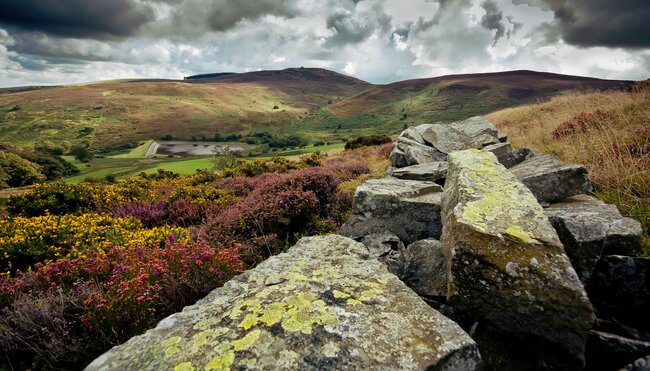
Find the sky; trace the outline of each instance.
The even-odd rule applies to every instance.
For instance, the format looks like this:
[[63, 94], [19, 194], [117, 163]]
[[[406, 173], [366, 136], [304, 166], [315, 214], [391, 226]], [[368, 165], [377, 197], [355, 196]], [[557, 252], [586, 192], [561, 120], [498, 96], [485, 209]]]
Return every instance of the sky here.
[[347, 74], [374, 83], [386, 83], [408, 79], [460, 73], [490, 72], [523, 69], [614, 79], [640, 80], [650, 78], [650, 0], [0, 0], [0, 87], [31, 85], [51, 85], [123, 78], [179, 78], [195, 74], [217, 72], [241, 72], [299, 67], [320, 67]]

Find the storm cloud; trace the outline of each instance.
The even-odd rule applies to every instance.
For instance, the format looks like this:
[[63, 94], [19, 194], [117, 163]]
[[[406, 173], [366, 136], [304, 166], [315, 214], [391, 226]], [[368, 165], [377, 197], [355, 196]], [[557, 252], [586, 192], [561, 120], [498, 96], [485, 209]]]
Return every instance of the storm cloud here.
[[557, 24], [563, 39], [570, 44], [582, 46], [597, 46], [645, 48], [650, 47], [650, 1], [646, 0], [545, 0], [554, 13]]
[[116, 38], [122, 38], [133, 35], [143, 24], [154, 20], [154, 12], [150, 6], [133, 0], [22, 0], [0, 0], [0, 24], [11, 26], [21, 30], [36, 31], [64, 37], [105, 39]]
[[526, 69], [609, 78], [644, 79], [649, 77], [650, 41], [650, 1], [644, 0], [385, 0], [0, 0], [0, 86], [55, 84], [118, 78], [179, 78], [194, 74], [227, 71], [241, 72], [302, 66], [327, 68], [376, 83], [450, 74]]

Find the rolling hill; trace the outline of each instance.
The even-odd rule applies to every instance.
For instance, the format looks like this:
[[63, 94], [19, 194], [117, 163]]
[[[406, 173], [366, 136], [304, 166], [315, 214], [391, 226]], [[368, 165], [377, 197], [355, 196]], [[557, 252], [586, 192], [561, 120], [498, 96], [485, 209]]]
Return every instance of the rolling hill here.
[[226, 73], [191, 76], [183, 80], [120, 80], [29, 90], [10, 90], [0, 94], [0, 141], [10, 142], [16, 146], [30, 146], [47, 141], [66, 147], [79, 143], [100, 151], [132, 146], [139, 142], [168, 134], [177, 139], [212, 139], [215, 133], [247, 135], [264, 132], [277, 136], [300, 134], [311, 140], [339, 141], [363, 134], [394, 134], [405, 126], [428, 122], [455, 120], [553, 96], [567, 91], [584, 90], [618, 89], [627, 87], [631, 82], [606, 80], [528, 71], [459, 75], [403, 81], [385, 85], [375, 85], [331, 71], [312, 68], [292, 68], [278, 71], [260, 71], [238, 74]]

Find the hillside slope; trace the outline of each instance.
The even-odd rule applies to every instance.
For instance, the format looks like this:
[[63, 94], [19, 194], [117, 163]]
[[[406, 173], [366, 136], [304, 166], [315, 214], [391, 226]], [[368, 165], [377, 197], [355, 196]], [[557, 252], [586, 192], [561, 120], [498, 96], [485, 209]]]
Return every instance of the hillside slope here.
[[185, 80], [126, 80], [102, 82], [0, 94], [0, 141], [8, 141], [19, 146], [26, 146], [47, 140], [60, 144], [89, 143], [96, 150], [134, 143], [168, 134], [178, 138], [189, 139], [193, 136], [211, 138], [217, 133], [224, 134], [258, 131], [283, 132], [292, 123], [297, 121], [317, 106], [357, 93], [371, 86], [369, 83], [327, 70], [301, 68], [278, 71], [265, 71], [206, 78], [196, 78]]
[[104, 150], [132, 146], [137, 142], [170, 134], [175, 139], [211, 139], [216, 134], [238, 134], [243, 136], [266, 132], [278, 137], [300, 134], [312, 142], [319, 140], [338, 142], [366, 134], [394, 134], [407, 126], [430, 122], [457, 120], [575, 90], [625, 88], [631, 82], [617, 81], [526, 71], [446, 76], [403, 81], [385, 85], [375, 85], [331, 71], [312, 68], [292, 68], [279, 71], [260, 71], [238, 74], [226, 73], [191, 76], [183, 80], [120, 80], [6, 93], [0, 93], [0, 141], [8, 141], [17, 146], [28, 146], [46, 141], [67, 147], [80, 143], [94, 150]]
[[402, 128], [405, 124], [409, 126], [440, 121], [446, 122], [463, 119], [476, 115], [486, 114], [495, 110], [520, 104], [545, 99], [563, 92], [578, 90], [598, 90], [628, 88], [632, 83], [628, 81], [604, 80], [591, 78], [521, 70], [505, 72], [443, 76], [432, 78], [408, 80], [385, 85], [378, 85], [356, 95], [336, 102], [322, 109], [314, 111], [307, 120], [315, 125], [327, 126], [333, 123], [344, 128], [374, 128], [375, 133], [393, 132]]

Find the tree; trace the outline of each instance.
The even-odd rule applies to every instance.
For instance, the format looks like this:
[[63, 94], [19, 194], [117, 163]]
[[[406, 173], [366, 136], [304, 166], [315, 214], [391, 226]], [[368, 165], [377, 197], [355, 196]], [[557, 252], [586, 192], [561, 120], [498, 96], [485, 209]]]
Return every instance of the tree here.
[[0, 187], [4, 188], [9, 187], [19, 187], [33, 184], [34, 183], [46, 180], [45, 176], [40, 171], [40, 166], [20, 157], [13, 153], [2, 151], [0, 151]]
[[86, 147], [77, 145], [78, 146], [73, 146], [71, 150], [70, 149], [70, 154], [73, 156], [78, 160], [85, 163], [89, 162], [93, 157], [93, 153]]
[[229, 146], [220, 147], [216, 146], [212, 148], [213, 155], [212, 159], [213, 165], [213, 169], [216, 171], [222, 170], [228, 167], [232, 167], [236, 165], [238, 161], [236, 154]]

